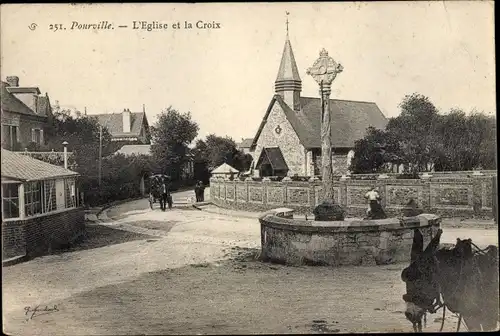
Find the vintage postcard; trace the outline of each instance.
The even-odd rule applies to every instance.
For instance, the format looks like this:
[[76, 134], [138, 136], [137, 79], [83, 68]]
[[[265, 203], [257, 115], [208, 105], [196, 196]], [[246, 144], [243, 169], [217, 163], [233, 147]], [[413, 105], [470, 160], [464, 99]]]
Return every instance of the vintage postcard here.
[[486, 331], [498, 330], [498, 215], [494, 1], [371, 2], [2, 4], [0, 8], [2, 255], [3, 333], [10, 335], [104, 335], [301, 334]]

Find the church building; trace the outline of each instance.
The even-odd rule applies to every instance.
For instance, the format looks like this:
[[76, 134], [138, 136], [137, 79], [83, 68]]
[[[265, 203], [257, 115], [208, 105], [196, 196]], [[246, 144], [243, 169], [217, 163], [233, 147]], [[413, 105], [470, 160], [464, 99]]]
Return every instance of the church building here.
[[[256, 134], [252, 141], [249, 152], [254, 158], [253, 168], [260, 172], [260, 176], [312, 176], [321, 174], [321, 141], [320, 137], [321, 121], [321, 102], [320, 97], [301, 97], [302, 83], [287, 32], [286, 39], [281, 62], [275, 84], [275, 94], [272, 98]], [[364, 137], [368, 127], [372, 126], [379, 129], [384, 129], [387, 123], [387, 119], [375, 103], [371, 102], [330, 99], [332, 148], [334, 173], [341, 174], [347, 172], [348, 164], [354, 153], [353, 149], [355, 141]]]

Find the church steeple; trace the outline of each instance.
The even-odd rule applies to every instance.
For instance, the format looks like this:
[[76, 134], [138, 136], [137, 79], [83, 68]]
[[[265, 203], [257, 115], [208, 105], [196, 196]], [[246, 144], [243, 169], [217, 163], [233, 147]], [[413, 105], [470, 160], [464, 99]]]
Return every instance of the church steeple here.
[[301, 81], [289, 38], [288, 25], [288, 11], [287, 13], [286, 28], [287, 30], [286, 39], [278, 74], [275, 83], [275, 92], [282, 97], [289, 107], [295, 110], [300, 110], [300, 103]]

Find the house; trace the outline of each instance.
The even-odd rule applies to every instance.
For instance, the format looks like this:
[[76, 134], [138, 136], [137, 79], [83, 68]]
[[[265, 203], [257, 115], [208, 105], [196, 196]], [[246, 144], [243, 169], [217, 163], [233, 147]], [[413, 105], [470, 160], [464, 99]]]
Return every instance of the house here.
[[237, 149], [242, 151], [244, 154], [248, 154], [250, 151], [251, 146], [253, 141], [253, 138], [242, 138], [242, 141], [239, 143], [237, 143]]
[[79, 174], [70, 170], [35, 159], [25, 155], [2, 149], [1, 154], [1, 177], [2, 217], [2, 260], [19, 256], [33, 256], [45, 253], [56, 247], [69, 244], [82, 235], [84, 228], [84, 213], [76, 184]]
[[88, 117], [95, 117], [101, 126], [106, 127], [111, 135], [114, 142], [120, 142], [124, 144], [128, 143], [139, 144], [149, 144], [151, 139], [150, 131], [144, 105], [143, 106], [143, 112], [131, 112], [128, 108], [123, 110], [121, 113], [99, 114], [89, 114]]
[[1, 81], [1, 106], [2, 148], [10, 150], [24, 150], [25, 148], [36, 149], [43, 149], [47, 142], [46, 131], [50, 124], [52, 116], [52, 110], [48, 94], [42, 95], [39, 88], [34, 86], [24, 87], [19, 85], [19, 77], [15, 76], [8, 76], [5, 82]]
[[[302, 83], [289, 39], [287, 35], [280, 65], [275, 83], [275, 94], [271, 99], [257, 132], [252, 141], [249, 151], [253, 157], [256, 169], [260, 172], [261, 176], [278, 175], [296, 175], [307, 176], [320, 175], [321, 159], [321, 101], [319, 97], [301, 97]], [[347, 171], [348, 163], [353, 156], [353, 150], [355, 141], [364, 137], [367, 128], [371, 126], [381, 129], [385, 128], [387, 120], [375, 102], [371, 102], [331, 99], [329, 103], [331, 111], [331, 129], [334, 172], [343, 173]]]

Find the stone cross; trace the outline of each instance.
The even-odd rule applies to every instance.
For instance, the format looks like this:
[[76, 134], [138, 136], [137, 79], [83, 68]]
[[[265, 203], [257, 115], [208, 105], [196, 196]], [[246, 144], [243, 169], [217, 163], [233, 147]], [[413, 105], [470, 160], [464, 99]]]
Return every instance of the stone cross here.
[[337, 74], [343, 71], [342, 65], [335, 62], [332, 58], [328, 56], [328, 52], [324, 48], [320, 52], [320, 56], [314, 63], [312, 67], [307, 70], [307, 74], [312, 76], [314, 80], [320, 85], [321, 104], [322, 108], [321, 119], [321, 135], [322, 153], [321, 157], [322, 161], [322, 178], [324, 194], [322, 199], [325, 201], [333, 201], [334, 196], [333, 191], [333, 175], [332, 156], [331, 133], [331, 115], [329, 107], [329, 99], [331, 91], [331, 85]]
[[330, 94], [330, 88], [333, 81], [339, 73], [343, 72], [343, 66], [335, 62], [332, 57], [328, 57], [328, 53], [324, 48], [320, 52], [320, 57], [314, 62], [313, 66], [307, 69], [307, 74], [312, 76], [315, 81], [320, 85], [320, 94], [323, 94], [325, 90]]

